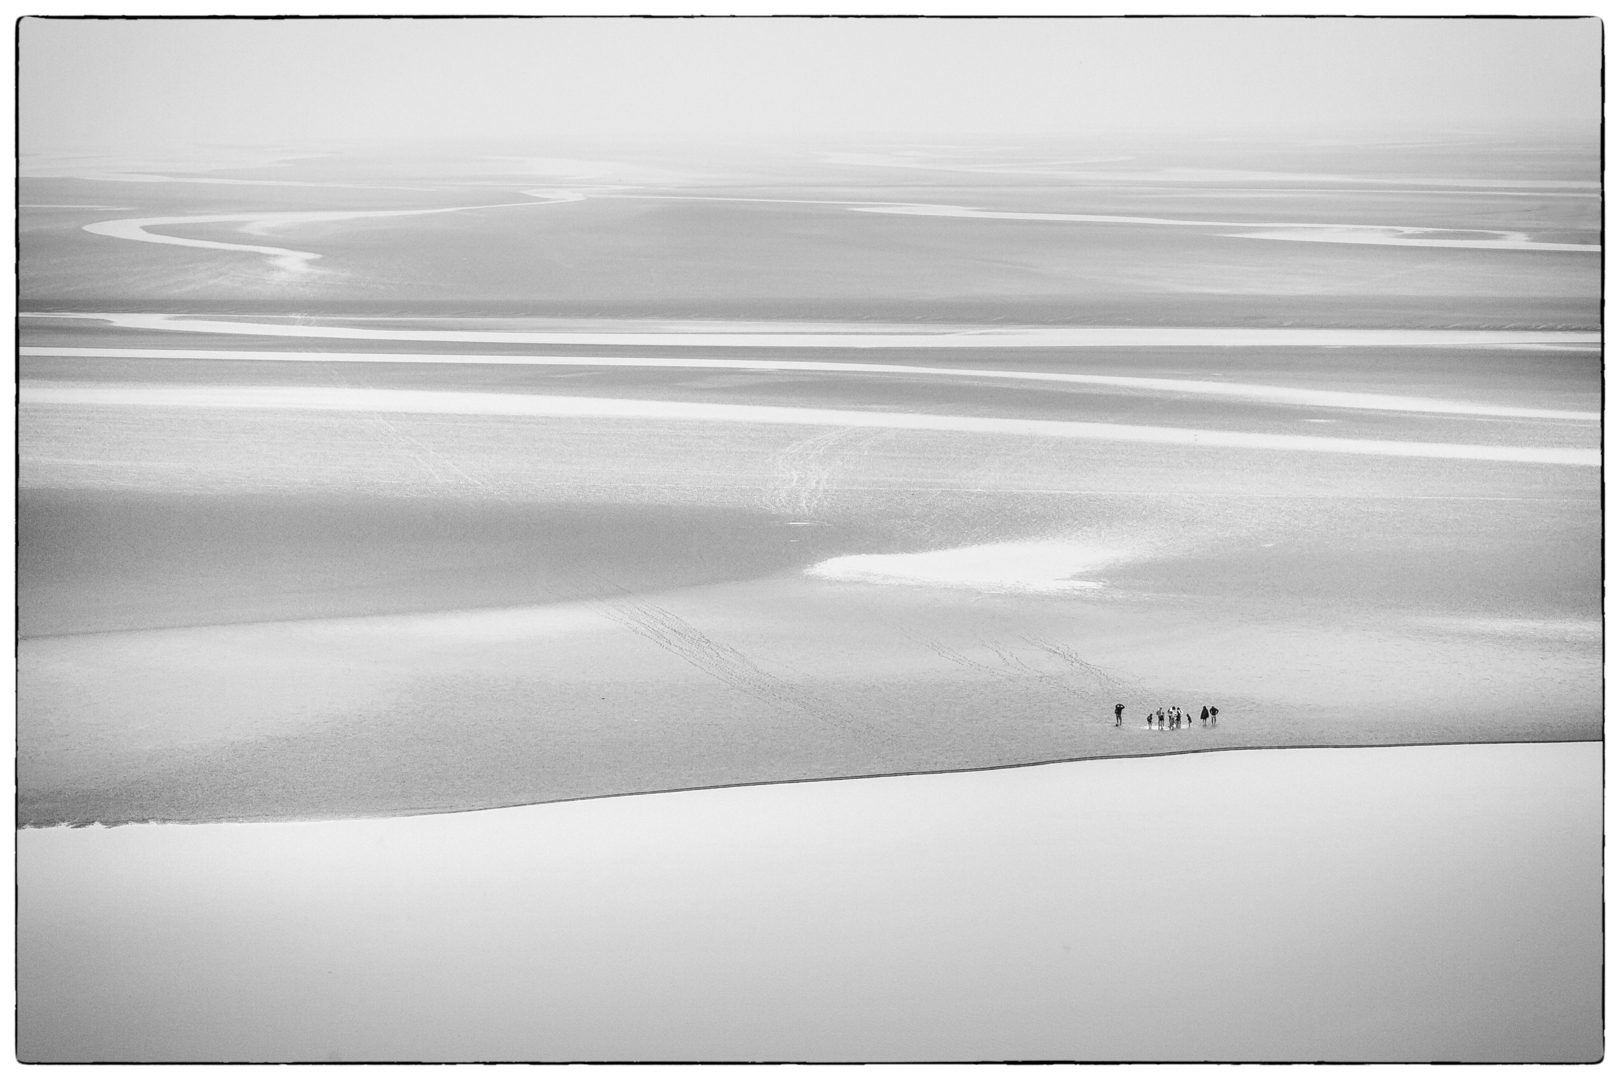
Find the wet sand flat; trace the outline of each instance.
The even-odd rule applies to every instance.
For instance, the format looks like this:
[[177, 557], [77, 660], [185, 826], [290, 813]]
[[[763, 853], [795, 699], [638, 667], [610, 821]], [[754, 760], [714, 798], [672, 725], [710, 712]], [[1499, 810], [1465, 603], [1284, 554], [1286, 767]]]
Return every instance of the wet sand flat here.
[[1266, 751], [663, 795], [454, 815], [343, 822], [28, 830], [19, 835], [19, 1052], [23, 1060], [1104, 1060], [1595, 1061], [1601, 1052], [1600, 747], [1588, 744]]
[[[1375, 612], [1326, 618], [1199, 599], [1149, 601], [1089, 592], [1030, 597], [847, 582], [800, 582], [791, 577], [662, 593], [606, 594], [584, 604], [39, 638], [23, 642], [20, 814], [26, 823], [315, 818], [457, 809], [715, 785], [967, 768], [1103, 756], [1170, 754], [1230, 747], [1594, 739], [1600, 731], [1596, 622], [1435, 620]], [[1142, 713], [1162, 703], [1197, 711], [1205, 700], [1222, 704], [1221, 726], [1147, 731]], [[1130, 709], [1125, 726], [1113, 726], [1114, 701]]]
[[[1255, 402], [1223, 419], [1273, 441], [1251, 448], [1099, 442], [1002, 433], [877, 429], [834, 423], [793, 426], [668, 417], [559, 416], [231, 406], [232, 397], [288, 376], [242, 363], [220, 384], [217, 366], [61, 357], [36, 383], [25, 369], [23, 402], [20, 770], [24, 822], [306, 817], [474, 807], [713, 784], [951, 768], [1188, 748], [1111, 728], [1112, 706], [1223, 705], [1226, 727], [1168, 736], [1213, 746], [1593, 738], [1598, 721], [1597, 470], [1576, 465], [1289, 452], [1286, 436], [1331, 428], [1337, 435], [1592, 454], [1592, 423]], [[880, 398], [866, 381], [715, 384], [713, 374], [656, 372], [616, 391], [732, 407], [814, 400], [870, 410]], [[1072, 393], [1066, 413], [1078, 419], [1203, 424], [1214, 412], [1198, 395]], [[954, 404], [1015, 418], [1052, 416], [1048, 397], [938, 388], [932, 376], [886, 384], [896, 414]], [[290, 364], [310, 402], [454, 388], [456, 373], [420, 382], [369, 366], [359, 385], [336, 364]], [[1031, 579], [1015, 564], [956, 582], [903, 569], [954, 550], [1057, 550], [1059, 569]], [[561, 385], [511, 382], [509, 368], [471, 397], [554, 404]], [[618, 376], [584, 369], [565, 389], [599, 392]], [[876, 578], [812, 572], [884, 559]], [[1505, 408], [1527, 401], [1502, 382], [1483, 391]], [[1108, 551], [1098, 568], [1063, 552]], [[1558, 360], [1543, 385], [1560, 386], [1569, 361]], [[176, 405], [193, 390], [220, 404]]]
[[[310, 159], [267, 174], [96, 173], [24, 178], [20, 428], [20, 790], [24, 822], [310, 818], [465, 808], [713, 784], [962, 767], [1215, 746], [1591, 739], [1600, 725], [1599, 396], [1595, 172], [1572, 153], [1429, 145], [1344, 152], [1333, 147], [1038, 154], [1021, 166], [965, 151], [595, 164], [576, 182], [541, 181], [514, 160]], [[1164, 734], [1111, 726], [1116, 701], [1138, 725], [1149, 707], [1222, 705], [1222, 727]]]

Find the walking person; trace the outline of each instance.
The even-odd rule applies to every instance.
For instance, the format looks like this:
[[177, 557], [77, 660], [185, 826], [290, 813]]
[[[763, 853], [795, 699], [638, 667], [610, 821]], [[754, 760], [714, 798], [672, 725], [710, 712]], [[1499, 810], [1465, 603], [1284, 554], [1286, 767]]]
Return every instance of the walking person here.
[[1114, 708], [1115, 716], [1115, 727], [1122, 727], [1122, 718], [1124, 706], [1123, 703], [1117, 703]]
[[1207, 705], [1201, 709], [1201, 726], [1208, 727], [1210, 712]]
[[1216, 726], [1219, 709], [1214, 706], [1209, 706], [1211, 727]]
[[1165, 730], [1165, 721], [1166, 721], [1164, 709], [1161, 706], [1158, 710], [1158, 727], [1160, 731]]

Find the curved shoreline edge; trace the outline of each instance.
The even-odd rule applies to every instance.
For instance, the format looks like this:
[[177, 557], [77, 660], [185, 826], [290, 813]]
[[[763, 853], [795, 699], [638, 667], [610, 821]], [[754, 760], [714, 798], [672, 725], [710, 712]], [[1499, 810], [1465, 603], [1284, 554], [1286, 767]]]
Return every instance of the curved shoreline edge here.
[[261, 237], [274, 228], [303, 224], [385, 217], [399, 217], [575, 201], [584, 197], [562, 192], [555, 198], [549, 193], [535, 193], [536, 203], [515, 203], [395, 210], [295, 211], [263, 211], [242, 213], [148, 217], [99, 221], [81, 226], [84, 232], [126, 240], [262, 255], [270, 257], [270, 265], [284, 276], [296, 276], [311, 271], [313, 262], [323, 257], [320, 253], [269, 246], [200, 239], [145, 231], [150, 227], [168, 225], [206, 225], [241, 223], [241, 232]]
[[1104, 755], [1094, 754], [990, 765], [746, 781], [574, 796], [481, 806], [449, 808], [407, 808], [385, 813], [357, 813], [320, 817], [263, 817], [192, 820], [136, 820], [108, 823], [100, 821], [18, 824], [15, 830], [74, 830], [97, 826], [108, 829], [137, 825], [201, 826], [243, 824], [289, 824], [443, 816], [593, 801], [697, 792], [850, 781], [973, 774], [1088, 762], [1155, 759], [1242, 751], [1362, 750], [1440, 747], [1587, 744], [1606, 745], [1602, 738], [1498, 739], [1385, 743], [1275, 744], [1206, 747], [1157, 752]]

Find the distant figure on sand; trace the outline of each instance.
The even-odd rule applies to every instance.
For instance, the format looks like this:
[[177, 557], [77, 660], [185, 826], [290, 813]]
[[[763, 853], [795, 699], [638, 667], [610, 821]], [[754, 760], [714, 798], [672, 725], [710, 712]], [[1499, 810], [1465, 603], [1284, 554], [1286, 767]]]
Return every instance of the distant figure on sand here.
[[1201, 709], [1201, 726], [1207, 727], [1210, 714], [1210, 711], [1207, 705]]
[[1154, 726], [1154, 715], [1151, 710], [1147, 715], [1147, 729], [1152, 730]]
[[1209, 710], [1211, 726], [1215, 726], [1217, 722], [1218, 708], [1210, 705]]
[[1122, 726], [1122, 717], [1124, 706], [1122, 703], [1117, 703], [1114, 709], [1116, 721], [1115, 724], [1116, 727]]
[[1157, 712], [1158, 718], [1158, 728], [1164, 731], [1166, 718], [1164, 709], [1160, 707]]

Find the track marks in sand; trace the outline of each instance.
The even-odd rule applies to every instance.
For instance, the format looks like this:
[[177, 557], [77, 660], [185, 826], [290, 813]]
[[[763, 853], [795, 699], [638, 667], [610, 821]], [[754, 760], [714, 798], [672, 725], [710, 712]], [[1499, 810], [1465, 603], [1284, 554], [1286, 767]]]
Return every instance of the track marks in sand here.
[[787, 682], [767, 672], [738, 649], [713, 638], [682, 617], [657, 605], [624, 597], [599, 601], [593, 605], [610, 620], [740, 693], [787, 714], [796, 714], [820, 722], [831, 720], [847, 727], [856, 722], [851, 713], [825, 700], [822, 695]]
[[761, 504], [768, 512], [805, 518], [818, 511], [826, 500], [835, 478], [843, 472], [853, 458], [864, 456], [875, 444], [887, 438], [890, 433], [837, 428], [796, 441], [786, 447], [776, 459], [773, 478], [761, 498]]
[[419, 465], [435, 484], [462, 483], [478, 491], [481, 496], [511, 504], [512, 500], [501, 494], [497, 487], [471, 473], [442, 451], [402, 430], [384, 415], [375, 414], [366, 417], [365, 426], [381, 435], [384, 439]]
[[1097, 686], [1101, 690], [1110, 691], [1122, 685], [1121, 681], [1112, 676], [1104, 669], [1086, 661], [1071, 647], [1036, 637], [1021, 636], [1021, 640], [1041, 651], [1062, 661], [1072, 672]]
[[[1137, 680], [1120, 676], [1087, 661], [1070, 646], [1023, 633], [1009, 633], [988, 627], [973, 636], [972, 646], [995, 657], [994, 663], [970, 657], [960, 645], [947, 644], [934, 635], [891, 623], [895, 633], [965, 671], [1012, 684], [1036, 683], [1059, 688], [1080, 699], [1096, 699], [1141, 692]], [[1060, 670], [1053, 671], [1049, 660], [1056, 660], [1062, 665]]]
[[597, 598], [586, 601], [586, 606], [611, 622], [736, 691], [775, 710], [819, 722], [832, 721], [847, 728], [858, 724], [854, 716], [813, 690], [787, 682], [765, 670], [744, 652], [714, 637], [685, 618], [661, 605], [638, 599], [632, 589], [598, 572], [584, 575], [593, 583]]

